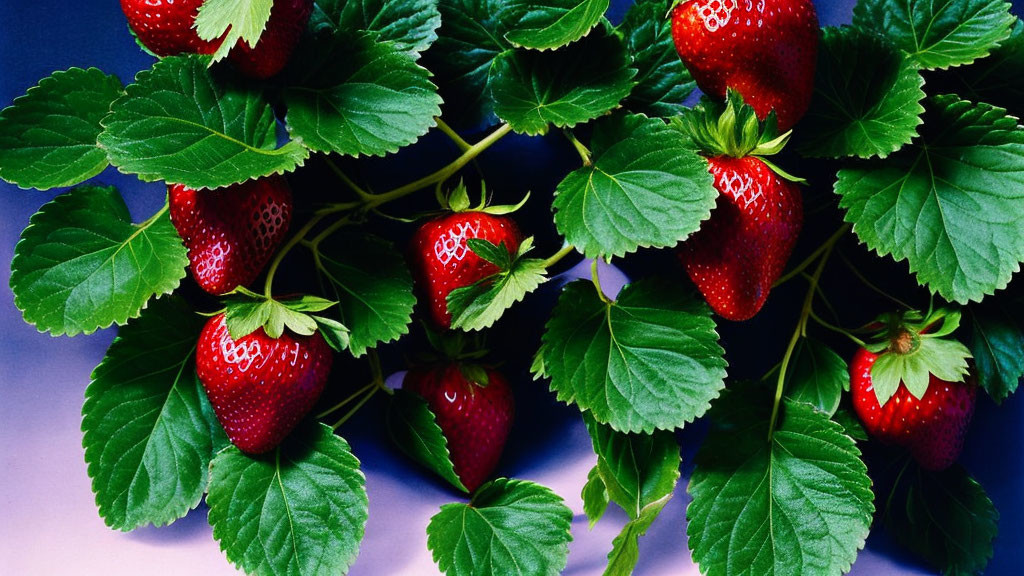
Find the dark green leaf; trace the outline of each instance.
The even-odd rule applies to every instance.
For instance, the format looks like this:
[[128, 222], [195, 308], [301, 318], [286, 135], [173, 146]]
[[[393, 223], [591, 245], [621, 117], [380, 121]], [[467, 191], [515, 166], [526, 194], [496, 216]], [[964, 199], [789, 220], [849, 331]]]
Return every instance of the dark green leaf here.
[[368, 516], [368, 503], [365, 487], [365, 478], [347, 442], [334, 434], [329, 426], [307, 422], [294, 431], [286, 441], [273, 452], [259, 457], [248, 456], [232, 446], [218, 454], [212, 464], [208, 503], [213, 534], [230, 561], [248, 574], [256, 576], [301, 576], [345, 573], [357, 556]]
[[865, 442], [869, 440], [868, 435], [862, 424], [856, 415], [850, 409], [842, 408], [833, 413], [832, 420], [839, 424], [844, 428], [847, 435], [859, 442]]
[[121, 325], [138, 315], [152, 297], [172, 292], [186, 275], [187, 253], [167, 215], [163, 213], [141, 225], [133, 225], [123, 198], [116, 189], [85, 186], [61, 195], [41, 208], [31, 219], [16, 248], [12, 265], [11, 284], [16, 306], [23, 312], [26, 322], [54, 335], [87, 333], [116, 324]]
[[855, 5], [853, 23], [863, 30], [884, 33], [900, 48], [906, 51], [923, 69], [943, 69], [968, 63], [985, 56], [1009, 35], [1014, 19], [1010, 12], [1010, 4], [997, 0], [861, 0]]
[[815, 94], [803, 125], [807, 129], [798, 133], [800, 152], [806, 156], [835, 158], [850, 156], [869, 158], [874, 156], [885, 157], [906, 145], [916, 136], [924, 108], [921, 103], [925, 96], [923, 89], [924, 81], [914, 62], [881, 36], [854, 28], [825, 28], [822, 38], [815, 80]]
[[114, 165], [124, 172], [138, 175], [144, 181], [164, 180], [196, 188], [218, 188], [263, 176], [291, 171], [304, 162], [310, 152], [298, 142], [292, 141], [277, 148], [276, 122], [271, 106], [257, 89], [234, 85], [222, 78], [215, 78], [207, 68], [208, 58], [196, 56], [165, 57], [149, 70], [138, 73], [135, 84], [127, 86], [126, 94], [113, 103], [110, 114], [103, 121], [104, 130], [98, 140]]
[[106, 153], [97, 146], [96, 140], [102, 129], [100, 122], [108, 112], [112, 102], [122, 94], [123, 89], [119, 80], [96, 69], [72, 68], [52, 74], [0, 112], [0, 178], [24, 188], [46, 189], [75, 185], [100, 173], [108, 164]]
[[885, 514], [885, 526], [903, 545], [924, 558], [946, 575], [975, 574], [983, 572], [993, 554], [993, 541], [997, 535], [999, 514], [984, 490], [960, 465], [955, 465], [942, 472], [927, 472], [916, 467], [905, 473], [904, 479], [895, 487], [891, 503]]
[[377, 39], [382, 42], [392, 41], [401, 51], [410, 53], [415, 57], [430, 46], [437, 38], [436, 32], [442, 21], [437, 0], [316, 0], [308, 28], [316, 33], [347, 34], [364, 31], [378, 33]]
[[396, 446], [419, 464], [431, 470], [460, 490], [467, 492], [466, 488], [456, 474], [444, 436], [425, 400], [413, 393], [399, 389], [391, 396], [386, 417], [389, 434]]
[[631, 576], [639, 558], [638, 540], [640, 536], [644, 535], [672, 496], [668, 495], [660, 500], [652, 503], [643, 509], [640, 516], [627, 522], [620, 534], [613, 541], [613, 547], [608, 556], [608, 564], [603, 576]]
[[841, 170], [835, 188], [858, 237], [880, 255], [891, 255], [897, 261], [905, 259], [918, 280], [950, 301], [965, 303], [1005, 287], [1024, 258], [1024, 228], [1019, 225], [1024, 216], [1024, 130], [1001, 109], [962, 101], [949, 95], [930, 99], [925, 124], [928, 129], [922, 140], [881, 162], [860, 164]]
[[429, 79], [430, 73], [416, 63], [414, 57], [388, 42], [381, 42], [372, 37], [326, 36], [316, 45], [318, 62], [312, 60], [305, 65], [300, 75], [285, 92], [285, 100], [288, 107], [287, 120], [290, 133], [313, 150], [354, 156], [365, 155], [383, 156], [414, 142], [435, 125], [435, 117], [439, 115], [441, 100]]
[[354, 356], [359, 357], [379, 343], [392, 341], [407, 333], [416, 299], [413, 293], [412, 277], [401, 254], [389, 243], [362, 231], [345, 230], [330, 237], [321, 243], [316, 254], [317, 266], [338, 303], [339, 321], [351, 330], [349, 349]]
[[956, 92], [965, 98], [974, 101], [980, 101], [1005, 108], [1019, 118], [1024, 115], [1024, 21], [1018, 20], [1013, 28], [1012, 35], [987, 57], [968, 66], [952, 70], [947, 77], [955, 80]]
[[767, 429], [773, 401], [767, 390], [748, 389], [724, 393], [710, 414], [714, 424], [699, 452], [688, 490], [693, 499], [687, 510], [689, 546], [703, 573], [713, 576], [740, 574], [841, 574], [850, 568], [869, 531], [873, 513], [871, 482], [856, 446], [839, 425], [809, 405], [784, 399], [778, 426], [770, 440]]
[[546, 487], [526, 481], [498, 479], [479, 488], [469, 504], [455, 503], [442, 506], [441, 511], [432, 518], [427, 528], [428, 545], [441, 571], [448, 576], [556, 576], [566, 566], [572, 513], [559, 496]]
[[494, 59], [489, 78], [497, 116], [510, 124], [516, 132], [532, 135], [545, 134], [551, 124], [559, 127], [571, 127], [595, 118], [616, 107], [631, 91], [636, 70], [629, 67], [629, 58], [621, 41], [613, 36], [606, 36], [595, 32], [579, 42], [550, 53], [519, 50], [506, 51]]
[[1018, 325], [1006, 314], [1001, 311], [973, 308], [971, 316], [971, 329], [969, 345], [973, 357], [979, 384], [986, 390], [996, 403], [1000, 403], [1016, 390], [1020, 380], [1024, 375], [1024, 335]]
[[624, 37], [627, 49], [638, 72], [635, 78], [636, 85], [623, 104], [628, 110], [653, 116], [667, 117], [681, 114], [687, 108], [682, 104], [696, 88], [696, 84], [678, 56], [671, 33], [671, 18], [666, 17], [675, 0], [638, 0], [628, 11], [617, 30]]
[[509, 29], [504, 37], [515, 46], [533, 49], [544, 50], [557, 48], [578, 40], [589, 33], [592, 28], [597, 25], [609, 7], [609, 0], [507, 0], [504, 8], [509, 14]]
[[614, 115], [597, 122], [591, 142], [592, 164], [572, 172], [559, 184], [553, 205], [556, 226], [567, 241], [589, 257], [622, 256], [643, 247], [670, 247], [697, 231], [701, 222], [709, 218], [719, 194], [712, 184], [706, 161], [694, 152], [685, 136], [659, 119], [650, 119], [637, 115]]
[[595, 465], [588, 474], [588, 479], [581, 492], [581, 498], [583, 502], [583, 508], [588, 520], [591, 530], [604, 514], [610, 502], [610, 496], [606, 486], [600, 475], [599, 468]]
[[341, 352], [348, 349], [350, 341], [350, 330], [342, 324], [332, 319], [314, 315], [312, 317], [316, 324], [318, 330], [332, 349], [337, 352]]
[[532, 244], [531, 239], [527, 239], [512, 263], [506, 248], [478, 239], [468, 239], [469, 247], [482, 258], [499, 266], [502, 271], [478, 281], [471, 285], [453, 290], [447, 297], [447, 307], [452, 316], [451, 327], [469, 331], [480, 330], [490, 327], [502, 317], [504, 312], [540, 286], [546, 279], [545, 260], [522, 257]]
[[156, 301], [137, 319], [125, 326], [111, 345], [104, 360], [93, 372], [83, 409], [82, 427], [86, 461], [100, 515], [111, 528], [130, 530], [146, 524], [162, 525], [171, 523], [198, 505], [207, 487], [209, 465], [213, 455], [228, 443], [195, 373], [193, 352], [204, 321], [180, 300], [164, 298]]
[[838, 408], [844, 389], [849, 390], [849, 374], [846, 362], [832, 350], [818, 341], [810, 338], [803, 338], [797, 346], [792, 357], [786, 377], [787, 382], [786, 386], [787, 394], [794, 400], [811, 404], [831, 417]]
[[681, 427], [704, 414], [724, 386], [726, 364], [709, 308], [678, 287], [650, 280], [644, 280], [625, 287], [614, 304], [602, 302], [590, 282], [575, 282], [566, 287], [547, 325], [539, 355], [543, 357], [543, 369], [560, 401], [576, 404], [582, 411], [591, 411], [596, 420], [624, 432], [644, 432]]

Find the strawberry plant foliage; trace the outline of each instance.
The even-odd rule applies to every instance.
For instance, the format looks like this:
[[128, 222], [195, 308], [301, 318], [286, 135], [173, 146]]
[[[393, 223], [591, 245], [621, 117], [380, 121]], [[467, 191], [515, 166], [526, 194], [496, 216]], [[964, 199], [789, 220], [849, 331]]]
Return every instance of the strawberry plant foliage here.
[[506, 3], [504, 10], [508, 11], [510, 24], [505, 36], [507, 40], [517, 47], [542, 50], [559, 48], [577, 40], [588, 34], [592, 28], [598, 24], [609, 7], [609, 0], [511, 0]]
[[984, 102], [1008, 109], [1011, 114], [1019, 118], [1024, 116], [1024, 22], [1018, 19], [1009, 38], [1001, 43], [990, 56], [977, 61], [969, 66], [959, 67], [951, 71], [952, 82], [951, 87], [958, 94], [967, 99]]
[[213, 41], [223, 37], [223, 41], [213, 56], [215, 61], [227, 56], [229, 52], [240, 40], [250, 46], [255, 46], [266, 28], [271, 15], [274, 0], [206, 0], [200, 8], [195, 23], [197, 34], [204, 40]]
[[71, 68], [65, 71], [59, 71], [44, 79], [0, 113], [0, 178], [24, 188], [46, 189], [76, 185], [100, 173], [108, 165], [106, 153], [96, 145], [96, 138], [102, 130], [100, 122], [107, 113], [111, 103], [122, 94], [123, 89], [119, 80], [96, 69]]
[[687, 109], [684, 103], [697, 86], [676, 54], [671, 34], [671, 21], [663, 16], [668, 13], [674, 0], [637, 0], [627, 12], [622, 22], [616, 29], [616, 33], [622, 36], [632, 59], [632, 65], [638, 72], [634, 79], [636, 84], [623, 104], [628, 110], [653, 116], [669, 117], [678, 115]]
[[228, 444], [227, 440], [195, 375], [193, 361], [196, 338], [202, 325], [201, 320], [178, 298], [161, 298], [120, 331], [103, 361], [93, 372], [92, 381], [86, 391], [82, 425], [85, 453], [100, 514], [111, 528], [128, 530], [147, 524], [162, 525], [171, 523], [198, 505], [207, 487], [209, 465], [215, 453]]
[[361, 31], [373, 33], [379, 41], [390, 41], [403, 52], [408, 52], [416, 58], [436, 41], [441, 19], [437, 0], [316, 0], [309, 27], [313, 34]]
[[400, 389], [395, 391], [389, 402], [386, 420], [389, 434], [396, 446], [417, 462], [433, 471], [459, 490], [468, 491], [455, 472], [446, 441], [434, 415], [423, 398], [413, 393]]
[[54, 335], [87, 334], [114, 324], [121, 325], [138, 315], [152, 297], [173, 292], [185, 276], [188, 262], [185, 250], [166, 213], [162, 212], [142, 224], [133, 224], [123, 199], [117, 189], [83, 186], [59, 196], [34, 215], [18, 243], [12, 265], [11, 288], [15, 295], [15, 303], [23, 313], [26, 321]]
[[996, 402], [1000, 403], [1016, 390], [1020, 380], [1024, 375], [1024, 335], [1019, 326], [1002, 310], [983, 307], [974, 307], [970, 316], [970, 336], [968, 343], [977, 370], [978, 382]]
[[365, 529], [368, 513], [365, 479], [347, 442], [334, 434], [330, 427], [322, 424], [307, 423], [299, 428], [275, 451], [259, 457], [248, 457], [236, 448], [229, 447], [219, 453], [211, 464], [208, 503], [210, 507], [209, 518], [214, 534], [230, 561], [249, 574], [298, 576], [345, 573], [356, 557]]
[[819, 341], [811, 338], [805, 338], [799, 343], [791, 361], [790, 370], [787, 374], [787, 394], [794, 400], [810, 404], [819, 410], [831, 416], [837, 412], [844, 390], [849, 390], [849, 378], [847, 364], [839, 355]]

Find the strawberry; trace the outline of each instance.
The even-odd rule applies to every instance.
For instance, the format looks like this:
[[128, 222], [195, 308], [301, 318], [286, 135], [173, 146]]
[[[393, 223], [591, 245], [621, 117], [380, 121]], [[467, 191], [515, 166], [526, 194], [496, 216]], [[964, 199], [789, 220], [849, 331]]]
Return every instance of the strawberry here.
[[193, 27], [196, 16], [204, 0], [121, 0], [121, 6], [130, 27], [141, 43], [158, 56], [166, 56], [183, 53], [211, 54], [217, 50], [220, 41], [210, 42], [200, 39]]
[[973, 382], [948, 382], [930, 374], [927, 392], [918, 400], [901, 381], [896, 392], [884, 405], [880, 404], [874, 389], [871, 369], [880, 356], [862, 348], [856, 352], [850, 365], [851, 389], [854, 410], [870, 434], [882, 441], [907, 448], [922, 467], [929, 470], [941, 470], [950, 466], [957, 458], [962, 449], [964, 438], [974, 410], [977, 388]]
[[262, 328], [235, 341], [229, 333], [223, 313], [209, 319], [201, 332], [196, 352], [197, 374], [220, 422], [232, 443], [244, 452], [252, 454], [264, 453], [276, 447], [311, 409], [317, 401], [325, 385], [333, 360], [331, 350], [318, 331], [309, 336], [297, 336], [286, 331], [277, 338], [269, 338]]
[[514, 398], [504, 377], [497, 371], [485, 369], [487, 384], [468, 380], [464, 369], [456, 362], [430, 368], [409, 370], [403, 382], [403, 388], [423, 397], [436, 417], [436, 421], [447, 441], [455, 473], [470, 492], [475, 491], [493, 471], [497, 465], [510, 430], [514, 413]]
[[467, 239], [476, 238], [486, 240], [496, 245], [504, 244], [511, 255], [515, 255], [522, 240], [521, 232], [510, 217], [489, 214], [483, 211], [466, 211], [447, 214], [424, 223], [416, 231], [411, 241], [410, 260], [417, 286], [428, 306], [429, 317], [437, 327], [445, 329], [450, 327], [452, 318], [447, 308], [447, 295], [457, 288], [468, 286], [499, 271], [497, 266], [481, 258], [468, 247]]
[[212, 294], [223, 294], [250, 283], [257, 277], [287, 233], [292, 213], [292, 195], [285, 179], [276, 175], [216, 190], [197, 191], [181, 185], [169, 185], [170, 218], [189, 251], [190, 267], [194, 278], [203, 289]]
[[284, 68], [304, 31], [313, 9], [313, 0], [275, 0], [267, 27], [254, 48], [240, 40], [232, 49], [228, 57], [237, 69], [250, 78], [266, 79], [274, 76]]
[[702, 91], [711, 96], [724, 99], [728, 88], [737, 89], [763, 120], [773, 108], [777, 112], [780, 131], [788, 130], [804, 115], [812, 97], [819, 36], [817, 16], [811, 0], [685, 0], [675, 6], [671, 13], [673, 38], [679, 55]]
[[[751, 318], [762, 308], [773, 284], [781, 274], [796, 242], [803, 220], [801, 193], [792, 178], [760, 156], [776, 153], [784, 146], [787, 136], [775, 138], [771, 123], [759, 134], [752, 107], [743, 105], [738, 93], [730, 91], [728, 105], [734, 114], [735, 123], [720, 124], [718, 106], [707, 102], [697, 108], [687, 119], [687, 127], [694, 139], [709, 154], [708, 163], [714, 186], [720, 194], [716, 208], [697, 233], [681, 245], [679, 257], [691, 279], [717, 314], [729, 320], [737, 321]], [[723, 148], [720, 143], [732, 141], [736, 148]], [[722, 132], [734, 131], [733, 135], [723, 136]]]

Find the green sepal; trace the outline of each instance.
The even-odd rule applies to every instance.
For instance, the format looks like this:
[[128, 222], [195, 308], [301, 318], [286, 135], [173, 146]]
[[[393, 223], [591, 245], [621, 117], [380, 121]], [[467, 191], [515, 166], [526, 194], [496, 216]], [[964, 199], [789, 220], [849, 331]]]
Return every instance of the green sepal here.
[[460, 363], [458, 367], [462, 375], [469, 383], [482, 387], [487, 387], [489, 384], [489, 377], [486, 368], [479, 364], [471, 363]]
[[349, 347], [351, 331], [342, 323], [332, 319], [316, 315], [309, 316], [315, 321], [317, 328], [329, 346], [337, 352], [341, 352], [345, 350]]
[[745, 103], [740, 93], [730, 89], [725, 102], [721, 102], [705, 97], [692, 109], [682, 116], [684, 130], [707, 156], [728, 156], [739, 158], [750, 156], [769, 156], [779, 153], [789, 140], [792, 130], [778, 135], [777, 120], [773, 110], [763, 122], [759, 120], [753, 108]]
[[447, 297], [447, 306], [452, 315], [451, 328], [469, 331], [482, 330], [491, 326], [501, 318], [507, 310], [547, 281], [545, 260], [525, 257], [533, 246], [533, 237], [523, 240], [514, 256], [503, 241], [499, 246], [482, 239], [468, 239], [467, 244], [476, 255], [500, 268], [497, 272], [470, 285], [453, 290]]
[[[325, 319], [321, 318], [321, 322], [308, 313], [322, 312], [338, 303], [318, 297], [306, 295], [296, 298], [278, 300], [257, 294], [243, 287], [239, 287], [229, 295], [225, 302], [225, 319], [230, 336], [236, 341], [262, 328], [268, 337], [275, 339], [280, 337], [286, 328], [299, 336], [309, 336], [316, 332]], [[341, 337], [331, 326], [327, 326], [333, 333], [335, 344], [347, 341], [347, 337]]]

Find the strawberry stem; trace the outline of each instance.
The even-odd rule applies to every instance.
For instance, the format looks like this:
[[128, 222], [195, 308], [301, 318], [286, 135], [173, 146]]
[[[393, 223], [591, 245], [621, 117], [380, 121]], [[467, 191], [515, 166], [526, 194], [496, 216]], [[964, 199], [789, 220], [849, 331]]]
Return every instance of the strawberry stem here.
[[269, 266], [264, 286], [264, 295], [268, 300], [272, 298], [272, 287], [274, 278], [278, 268], [285, 257], [294, 247], [304, 240], [305, 237], [327, 214], [318, 213], [312, 218], [294, 235], [289, 240], [276, 255], [274, 259]]
[[440, 117], [435, 117], [435, 121], [438, 129], [440, 130], [451, 139], [454, 144], [463, 152], [470, 150], [473, 147], [467, 142], [443, 121]]
[[368, 393], [351, 409], [330, 427], [335, 431], [346, 422], [362, 408], [380, 389], [375, 382], [372, 383]]
[[591, 269], [592, 282], [601, 301], [607, 304], [611, 304], [611, 300], [605, 294], [601, 285], [600, 281], [598, 263], [598, 259], [596, 258], [592, 260]]
[[356, 391], [352, 394], [333, 406], [316, 415], [315, 419], [321, 419], [331, 414], [347, 405], [377, 385], [376, 382], [371, 382]]
[[863, 283], [866, 287], [907, 310], [911, 310], [914, 308], [901, 300], [889, 294], [871, 282], [857, 269], [856, 265], [852, 262], [841, 252], [839, 252], [840, 258], [856, 278]]
[[363, 201], [367, 201], [373, 197], [373, 194], [366, 191], [358, 185], [349, 177], [344, 172], [331, 158], [325, 156], [324, 160], [327, 165], [343, 183], [359, 196]]
[[568, 244], [543, 262], [543, 267], [546, 269], [550, 268], [555, 265], [568, 255], [575, 252], [575, 248]]
[[772, 287], [773, 289], [781, 285], [799, 275], [822, 255], [826, 250], [830, 250], [841, 237], [851, 230], [852, 225], [846, 224], [838, 229], [835, 233], [799, 264], [776, 281]]
[[829, 323], [820, 318], [812, 309], [809, 314], [811, 319], [815, 321], [820, 326], [829, 330], [845, 336], [860, 347], [865, 347], [865, 342], [844, 329]]
[[563, 133], [573, 146], [579, 155], [584, 165], [588, 167], [592, 165], [592, 155], [589, 149], [580, 142], [570, 130], [566, 129]]

